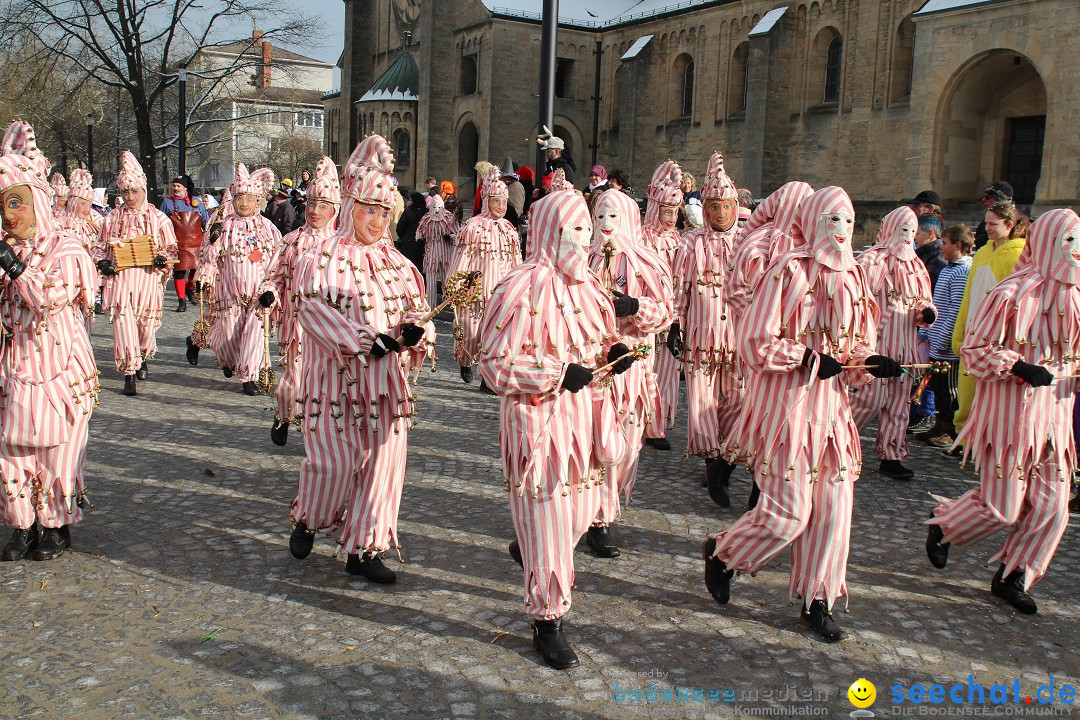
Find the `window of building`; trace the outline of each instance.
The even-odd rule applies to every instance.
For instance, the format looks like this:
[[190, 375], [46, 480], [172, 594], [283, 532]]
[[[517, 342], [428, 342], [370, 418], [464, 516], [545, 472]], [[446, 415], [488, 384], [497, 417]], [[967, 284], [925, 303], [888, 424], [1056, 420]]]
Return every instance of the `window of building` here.
[[300, 111], [295, 114], [296, 127], [319, 128], [323, 127], [323, 111]]
[[694, 62], [691, 60], [687, 65], [683, 73], [682, 106], [682, 116], [689, 117], [692, 115], [694, 82]]
[[477, 56], [474, 54], [462, 56], [460, 64], [459, 95], [470, 95], [477, 92], [478, 76]]
[[838, 35], [833, 38], [828, 47], [825, 73], [824, 102], [839, 102], [842, 53], [843, 42], [842, 37]]
[[394, 144], [395, 166], [399, 168], [408, 167], [411, 162], [411, 139], [409, 133], [404, 130], [397, 130], [394, 134]]
[[914, 57], [915, 25], [909, 16], [903, 20], [898, 27], [893, 46], [890, 82], [889, 102], [895, 102], [910, 96], [912, 85], [912, 72]]
[[207, 163], [206, 170], [206, 175], [209, 180], [217, 180], [221, 179], [221, 171], [220, 164], [215, 162]]
[[738, 45], [734, 53], [729, 67], [728, 88], [728, 109], [731, 114], [746, 111], [749, 73], [749, 41], [744, 41]]
[[572, 77], [574, 61], [567, 58], [557, 58], [556, 62], [555, 77], [555, 97], [560, 98], [572, 98]]
[[669, 119], [690, 118], [693, 110], [694, 72], [694, 63], [692, 58], [689, 54], [683, 53], [676, 58], [672, 67], [669, 84], [669, 95], [672, 103], [669, 107]]

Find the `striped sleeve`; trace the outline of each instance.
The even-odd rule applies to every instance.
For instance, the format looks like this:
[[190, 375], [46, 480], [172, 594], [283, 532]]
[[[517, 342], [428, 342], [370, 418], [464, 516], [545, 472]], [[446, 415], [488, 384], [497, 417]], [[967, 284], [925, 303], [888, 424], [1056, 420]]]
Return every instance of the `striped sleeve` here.
[[801, 366], [806, 346], [782, 335], [782, 304], [789, 273], [788, 269], [776, 267], [777, 272], [768, 272], [756, 291], [750, 303], [739, 322], [736, 340], [736, 348], [741, 359], [755, 372], [789, 372]]
[[1016, 292], [1015, 284], [1007, 282], [997, 285], [980, 305], [970, 325], [970, 330], [960, 353], [960, 357], [968, 371], [979, 380], [1007, 380], [1012, 378], [1011, 367], [1024, 357], [1017, 351], [1004, 347], [1003, 343], [1015, 336], [1015, 312], [1013, 308]]

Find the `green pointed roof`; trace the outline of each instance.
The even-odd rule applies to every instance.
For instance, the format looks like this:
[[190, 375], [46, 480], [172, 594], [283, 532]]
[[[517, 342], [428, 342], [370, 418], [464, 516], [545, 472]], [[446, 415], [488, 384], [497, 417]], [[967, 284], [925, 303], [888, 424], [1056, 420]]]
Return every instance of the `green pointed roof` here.
[[357, 102], [380, 101], [419, 101], [419, 68], [412, 55], [408, 52], [403, 52], [386, 70], [373, 85]]

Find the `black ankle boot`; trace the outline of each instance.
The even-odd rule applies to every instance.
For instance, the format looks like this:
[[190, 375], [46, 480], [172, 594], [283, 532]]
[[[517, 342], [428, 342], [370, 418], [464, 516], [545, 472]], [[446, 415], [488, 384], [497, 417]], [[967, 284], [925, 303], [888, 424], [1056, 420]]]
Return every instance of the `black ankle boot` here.
[[498, 395], [495, 391], [489, 388], [486, 384], [481, 378], [480, 389], [483, 393], [490, 395]]
[[16, 561], [22, 559], [37, 546], [39, 533], [39, 527], [35, 521], [30, 528], [24, 529], [15, 529], [10, 540], [4, 547], [0, 558], [3, 561]]
[[879, 473], [894, 480], [905, 481], [909, 481], [914, 479], [915, 475], [913, 471], [906, 467], [898, 460], [882, 460], [879, 467]]
[[242, 390], [244, 394], [251, 396], [255, 396], [259, 394], [259, 390], [256, 382], [252, 381], [245, 381], [242, 385]]
[[137, 380], [142, 381], [146, 380], [148, 375], [148, 364], [146, 360], [144, 360], [139, 368], [136, 372], [135, 376]]
[[612, 558], [619, 557], [621, 554], [615, 543], [608, 526], [591, 526], [587, 532], [586, 539], [588, 545], [596, 555], [602, 558]]
[[541, 655], [547, 664], [556, 669], [566, 669], [578, 666], [580, 661], [566, 639], [562, 629], [561, 618], [553, 620], [535, 620], [533, 626], [533, 646]]
[[179, 301], [178, 306], [175, 312], [180, 313], [186, 312], [187, 308], [187, 303], [185, 298], [180, 298]]
[[760, 496], [760, 488], [756, 481], [752, 481], [752, 485], [747, 504], [747, 511], [752, 510], [757, 506]]
[[514, 539], [509, 545], [508, 549], [509, 553], [513, 560], [523, 568], [523, 559], [518, 541]]
[[727, 568], [725, 563], [714, 556], [716, 548], [716, 538], [709, 538], [702, 543], [702, 555], [705, 562], [705, 580], [706, 586], [712, 596], [719, 604], [726, 604], [730, 598], [730, 585], [734, 571]]
[[66, 549], [70, 548], [70, 531], [67, 525], [57, 528], [44, 528], [37, 546], [32, 552], [31, 558], [36, 561], [50, 560], [59, 557]]
[[372, 582], [383, 584], [388, 584], [396, 582], [396, 574], [385, 566], [377, 553], [365, 553], [361, 556], [357, 554], [349, 554], [347, 559], [346, 570], [349, 574], [359, 575]]
[[802, 621], [816, 631], [825, 642], [836, 642], [842, 639], [845, 635], [844, 631], [838, 625], [830, 612], [824, 600], [814, 600], [808, 608], [804, 605], [801, 615]]
[[473, 379], [473, 371], [471, 366], [461, 366], [460, 371], [460, 376], [462, 380], [466, 383], [471, 383]]
[[189, 335], [186, 339], [186, 357], [189, 363], [194, 366], [198, 366], [199, 352], [200, 348], [193, 343], [192, 339]]
[[926, 549], [927, 555], [933, 567], [940, 569], [946, 568], [950, 544], [942, 542], [944, 538], [944, 533], [939, 524], [928, 525], [928, 534], [926, 544]]
[[295, 525], [290, 537], [290, 541], [289, 545], [291, 554], [297, 559], [303, 559], [307, 557], [312, 550], [314, 542], [314, 531], [308, 529], [304, 522], [298, 521]]
[[730, 500], [729, 487], [730, 477], [736, 466], [719, 457], [706, 465], [705, 472], [707, 488], [710, 496], [717, 505], [725, 508], [730, 507]]
[[661, 437], [659, 438], [644, 438], [644, 443], [653, 448], [662, 451], [671, 451], [671, 446], [670, 441], [665, 437]]
[[1001, 564], [992, 581], [991, 588], [993, 594], [1009, 603], [1020, 613], [1032, 615], [1037, 613], [1037, 605], [1035, 601], [1024, 589], [1023, 570], [1015, 570], [1007, 576], [1003, 577], [1005, 565]]
[[137, 394], [136, 379], [136, 375], [126, 375], [124, 387], [122, 393], [127, 396], [134, 396]]
[[222, 366], [221, 369], [225, 378], [231, 378], [233, 375], [233, 368], [226, 366]]
[[271, 438], [274, 444], [281, 446], [286, 446], [290, 423], [286, 421], [280, 421], [275, 418], [271, 431]]

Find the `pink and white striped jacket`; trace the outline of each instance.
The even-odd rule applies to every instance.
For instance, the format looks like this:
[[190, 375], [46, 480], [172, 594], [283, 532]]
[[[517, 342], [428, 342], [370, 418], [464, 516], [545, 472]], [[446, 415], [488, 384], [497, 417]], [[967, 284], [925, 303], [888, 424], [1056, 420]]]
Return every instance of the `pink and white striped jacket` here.
[[248, 307], [258, 298], [260, 285], [266, 275], [269, 263], [281, 244], [281, 236], [276, 227], [266, 218], [257, 214], [245, 218], [232, 214], [223, 220], [221, 237], [207, 251], [207, 262], [197, 270], [196, 280], [214, 285], [214, 307], [221, 308], [238, 304]]

